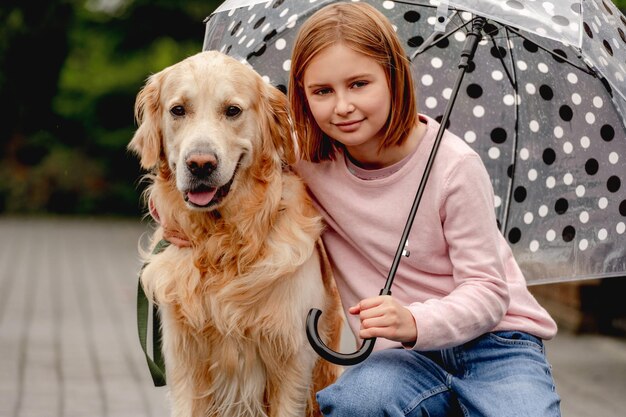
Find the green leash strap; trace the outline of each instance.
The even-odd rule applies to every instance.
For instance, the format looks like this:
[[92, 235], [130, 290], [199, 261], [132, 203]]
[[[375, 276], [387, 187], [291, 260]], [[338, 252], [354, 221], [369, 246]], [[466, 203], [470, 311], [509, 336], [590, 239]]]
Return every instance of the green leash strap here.
[[[141, 282], [141, 275], [138, 283], [137, 302], [137, 324], [139, 339], [155, 386], [158, 387], [166, 385], [165, 366], [162, 354], [162, 339], [160, 317], [158, 313], [158, 306], [152, 305], [152, 347], [154, 360], [150, 356], [147, 349], [148, 322], [150, 311], [150, 303], [143, 289]], [[162, 238], [155, 247], [152, 254], [160, 254], [170, 243]], [[148, 264], [143, 264], [142, 271], [146, 266]]]

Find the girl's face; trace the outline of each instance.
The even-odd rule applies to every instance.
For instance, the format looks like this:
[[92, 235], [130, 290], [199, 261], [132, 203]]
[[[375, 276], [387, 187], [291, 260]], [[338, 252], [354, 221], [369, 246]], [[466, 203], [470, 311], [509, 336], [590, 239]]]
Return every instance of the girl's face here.
[[390, 112], [391, 96], [384, 68], [373, 59], [355, 51], [340, 43], [329, 47], [318, 53], [310, 62], [304, 73], [303, 84], [308, 104], [313, 117], [323, 132], [344, 145], [353, 159], [363, 162], [368, 162], [376, 158], [380, 141], [383, 139], [384, 129]]

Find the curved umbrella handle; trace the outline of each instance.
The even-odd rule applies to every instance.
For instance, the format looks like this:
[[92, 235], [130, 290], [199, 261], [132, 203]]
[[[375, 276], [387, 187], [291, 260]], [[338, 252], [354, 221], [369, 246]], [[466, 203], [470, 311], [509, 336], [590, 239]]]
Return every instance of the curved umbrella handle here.
[[337, 365], [348, 366], [358, 364], [367, 358], [373, 350], [376, 338], [365, 339], [359, 349], [355, 352], [346, 354], [333, 351], [322, 340], [318, 331], [318, 321], [323, 312], [318, 309], [313, 308], [308, 312], [306, 323], [306, 333], [310, 344], [316, 353], [324, 359]]

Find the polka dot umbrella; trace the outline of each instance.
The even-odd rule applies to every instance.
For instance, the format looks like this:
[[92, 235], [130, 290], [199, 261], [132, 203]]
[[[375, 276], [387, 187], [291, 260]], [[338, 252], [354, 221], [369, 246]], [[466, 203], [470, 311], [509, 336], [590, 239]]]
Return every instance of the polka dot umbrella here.
[[[466, 140], [482, 157], [492, 179], [498, 222], [529, 282], [535, 283], [618, 276], [626, 276], [626, 192], [624, 162], [626, 151], [626, 19], [609, 0], [468, 0], [444, 1], [426, 0], [398, 1], [366, 0], [391, 19], [411, 60], [421, 111], [440, 121], [451, 92], [461, 51], [473, 17], [479, 15], [488, 18], [474, 60], [466, 75], [447, 126], [450, 130]], [[231, 0], [225, 2], [207, 19], [204, 49], [216, 49], [248, 62], [270, 83], [285, 91], [290, 67], [291, 45], [301, 23], [316, 10], [333, 1], [323, 0]]]

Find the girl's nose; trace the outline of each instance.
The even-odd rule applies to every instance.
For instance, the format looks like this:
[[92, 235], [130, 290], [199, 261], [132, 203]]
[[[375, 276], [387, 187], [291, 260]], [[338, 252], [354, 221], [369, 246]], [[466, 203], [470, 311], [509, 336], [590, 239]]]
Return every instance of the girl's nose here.
[[335, 113], [339, 115], [345, 115], [351, 113], [355, 110], [355, 107], [348, 98], [344, 95], [342, 96], [338, 96], [337, 101], [335, 107]]

